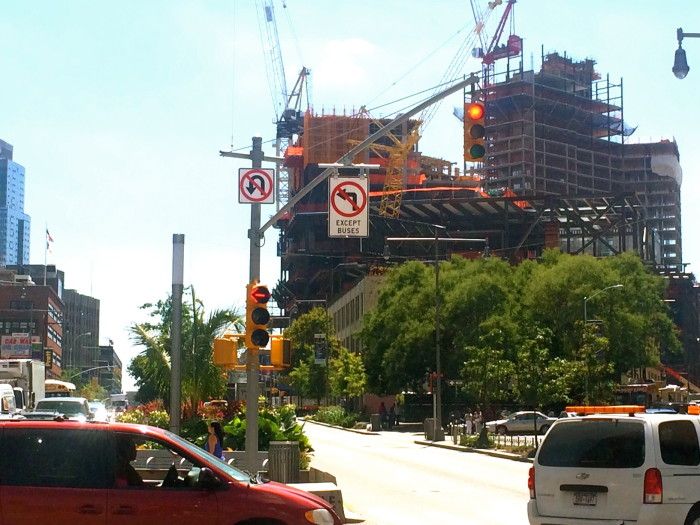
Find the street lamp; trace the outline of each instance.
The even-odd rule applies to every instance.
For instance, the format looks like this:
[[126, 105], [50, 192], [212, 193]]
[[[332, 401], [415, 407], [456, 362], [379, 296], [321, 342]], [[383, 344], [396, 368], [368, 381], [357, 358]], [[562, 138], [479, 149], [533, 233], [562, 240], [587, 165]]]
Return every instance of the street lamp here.
[[[452, 238], [448, 237], [440, 238], [437, 231], [448, 229], [444, 226], [436, 224], [432, 224], [434, 231], [434, 237], [387, 237], [385, 240], [389, 242], [419, 242], [432, 241], [434, 245], [435, 298], [435, 315], [434, 322], [435, 338], [436, 370], [435, 393], [433, 399], [433, 441], [437, 441], [445, 438], [438, 439], [437, 430], [442, 428], [441, 421], [441, 411], [442, 407], [441, 394], [441, 358], [440, 341], [439, 322], [440, 316], [439, 312], [440, 306], [439, 283], [439, 242], [475, 242], [486, 243], [488, 239], [482, 238]], [[385, 245], [384, 255], [385, 259], [389, 257], [388, 245]]]
[[681, 27], [677, 29], [678, 48], [675, 53], [674, 63], [672, 71], [678, 79], [682, 79], [686, 77], [689, 71], [689, 67], [687, 63], [686, 55], [685, 51], [682, 47], [682, 39], [685, 37], [700, 38], [700, 33], [684, 33]]
[[584, 307], [584, 325], [586, 325], [588, 321], [587, 314], [587, 302], [594, 297], [608, 290], [613, 289], [622, 288], [624, 284], [616, 284], [604, 288], [595, 292], [592, 295], [584, 297], [583, 305]]
[[76, 336], [71, 346], [70, 357], [70, 362], [68, 368], [72, 368], [75, 364], [75, 360], [74, 353], [75, 355], [76, 347], [77, 343], [81, 337], [88, 337], [92, 335], [91, 331], [90, 331], [83, 333]]
[[[585, 337], [586, 329], [588, 321], [587, 312], [587, 302], [594, 297], [608, 290], [621, 288], [624, 286], [621, 284], [615, 284], [596, 291], [592, 295], [584, 297], [584, 344], [585, 342]], [[585, 404], [588, 405], [589, 401], [589, 386], [590, 364], [590, 358], [586, 357], [586, 362], [585, 392]], [[598, 359], [598, 356], [596, 352], [596, 359]]]

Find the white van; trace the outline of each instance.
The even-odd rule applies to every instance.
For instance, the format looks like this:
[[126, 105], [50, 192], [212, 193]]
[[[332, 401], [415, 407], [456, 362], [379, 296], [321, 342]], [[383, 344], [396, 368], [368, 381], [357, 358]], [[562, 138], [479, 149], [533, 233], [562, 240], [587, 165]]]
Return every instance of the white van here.
[[599, 414], [559, 419], [550, 429], [537, 452], [529, 476], [530, 500], [527, 507], [530, 524], [597, 525], [632, 523], [639, 525], [700, 525], [700, 418], [696, 415], [635, 413]]
[[0, 418], [6, 419], [6, 418], [15, 416], [17, 412], [16, 406], [15, 393], [13, 387], [8, 384], [0, 384]]

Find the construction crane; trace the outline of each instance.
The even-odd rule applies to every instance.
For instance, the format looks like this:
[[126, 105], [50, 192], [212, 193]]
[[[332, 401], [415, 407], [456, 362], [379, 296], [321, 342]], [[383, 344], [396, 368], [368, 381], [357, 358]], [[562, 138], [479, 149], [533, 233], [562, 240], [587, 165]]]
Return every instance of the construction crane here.
[[[512, 16], [513, 7], [517, 0], [508, 0], [507, 4], [501, 17], [488, 47], [483, 48], [483, 38], [481, 48], [475, 48], [472, 53], [475, 58], [482, 58], [484, 83], [489, 84], [489, 80], [493, 73], [493, 65], [495, 61], [504, 58], [517, 56], [521, 53], [522, 47], [522, 39], [514, 33], [514, 24]], [[483, 16], [475, 4], [475, 0], [471, 0], [472, 9], [477, 27], [483, 28]], [[511, 32], [505, 44], [499, 45], [504, 30], [509, 17], [511, 17]], [[502, 0], [495, 0], [489, 3], [489, 8], [492, 9], [496, 6], [502, 4]], [[480, 40], [482, 37], [481, 32], [479, 32]]]
[[[300, 134], [303, 128], [303, 119], [302, 102], [306, 93], [306, 107], [309, 107], [308, 83], [309, 69], [303, 66], [290, 93], [287, 88], [287, 84], [277, 26], [273, 0], [258, 0], [260, 18], [261, 34], [264, 28], [265, 40], [262, 46], [267, 50], [265, 63], [269, 87], [273, 102], [276, 124], [276, 157], [286, 151], [295, 136]], [[277, 181], [276, 202], [278, 211], [289, 199], [289, 171], [278, 161], [277, 166]], [[282, 8], [287, 8], [284, 2]]]

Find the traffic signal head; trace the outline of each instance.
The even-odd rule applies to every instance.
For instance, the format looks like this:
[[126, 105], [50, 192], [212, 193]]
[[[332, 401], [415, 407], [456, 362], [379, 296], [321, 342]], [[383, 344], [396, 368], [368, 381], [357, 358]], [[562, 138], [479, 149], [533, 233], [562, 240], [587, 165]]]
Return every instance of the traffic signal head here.
[[478, 161], [484, 158], [485, 152], [485, 109], [484, 105], [478, 102], [465, 103], [464, 120], [464, 152], [465, 160], [470, 161]]
[[271, 345], [270, 360], [272, 365], [276, 367], [289, 367], [291, 364], [291, 340], [279, 335], [273, 335], [271, 341]]
[[238, 363], [238, 357], [237, 353], [238, 347], [238, 339], [239, 335], [236, 334], [228, 337], [215, 338], [213, 345], [213, 361], [215, 365], [225, 367], [235, 367]]
[[267, 286], [261, 285], [256, 282], [253, 282], [247, 285], [246, 306], [246, 337], [245, 335], [246, 348], [251, 349], [258, 349], [266, 346], [269, 340], [269, 334], [267, 331], [267, 326], [270, 320], [270, 315], [267, 308], [267, 304], [271, 296]]

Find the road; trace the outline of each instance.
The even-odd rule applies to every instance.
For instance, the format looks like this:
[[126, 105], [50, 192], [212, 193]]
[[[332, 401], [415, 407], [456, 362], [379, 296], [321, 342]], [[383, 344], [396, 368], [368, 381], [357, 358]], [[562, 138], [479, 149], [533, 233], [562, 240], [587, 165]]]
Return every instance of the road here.
[[527, 524], [526, 505], [528, 500], [527, 477], [530, 464], [473, 453], [468, 453], [414, 444], [423, 435], [397, 432], [383, 432], [379, 435], [363, 435], [309, 423], [304, 427], [315, 450], [311, 466], [335, 475], [342, 492], [346, 508], [366, 519], [365, 525], [400, 525], [469, 524], [510, 525]]

